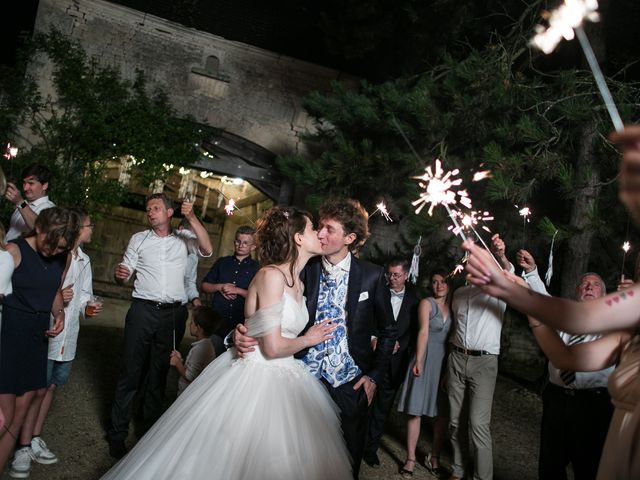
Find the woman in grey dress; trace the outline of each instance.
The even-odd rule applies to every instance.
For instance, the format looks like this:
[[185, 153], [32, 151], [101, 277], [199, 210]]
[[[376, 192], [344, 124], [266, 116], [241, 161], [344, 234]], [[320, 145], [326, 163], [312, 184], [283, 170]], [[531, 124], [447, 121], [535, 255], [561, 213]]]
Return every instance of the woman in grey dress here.
[[440, 395], [440, 382], [446, 350], [446, 343], [451, 326], [450, 315], [450, 286], [447, 273], [439, 271], [432, 273], [430, 283], [433, 296], [421, 300], [418, 308], [419, 328], [415, 353], [409, 364], [399, 403], [398, 411], [405, 413], [409, 416], [407, 424], [407, 460], [399, 473], [405, 478], [411, 478], [416, 460], [416, 447], [420, 432], [422, 416], [435, 417], [432, 450], [425, 462], [428, 470], [435, 476], [440, 476], [445, 473], [439, 464], [439, 454], [443, 444], [447, 424], [446, 399]]

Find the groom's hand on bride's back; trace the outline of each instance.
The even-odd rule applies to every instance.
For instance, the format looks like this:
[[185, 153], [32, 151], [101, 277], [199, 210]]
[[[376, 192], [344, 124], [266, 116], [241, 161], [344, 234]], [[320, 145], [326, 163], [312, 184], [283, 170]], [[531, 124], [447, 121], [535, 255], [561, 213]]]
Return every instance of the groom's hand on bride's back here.
[[247, 336], [246, 334], [248, 330], [246, 326], [242, 324], [238, 324], [234, 330], [234, 334], [233, 343], [237, 350], [239, 356], [241, 357], [245, 354], [251, 352], [255, 350], [255, 346], [258, 345], [258, 341], [253, 337]]

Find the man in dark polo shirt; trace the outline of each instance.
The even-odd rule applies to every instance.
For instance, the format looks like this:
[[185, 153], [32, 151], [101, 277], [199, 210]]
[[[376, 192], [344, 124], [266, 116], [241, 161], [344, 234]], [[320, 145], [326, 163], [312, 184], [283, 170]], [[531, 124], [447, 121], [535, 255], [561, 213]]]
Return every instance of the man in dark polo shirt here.
[[223, 340], [235, 327], [239, 323], [244, 322], [244, 305], [248, 287], [259, 267], [259, 263], [251, 258], [251, 253], [255, 248], [254, 234], [255, 230], [249, 226], [240, 226], [236, 232], [235, 237], [235, 250], [233, 255], [219, 258], [214, 264], [203, 280], [201, 288], [202, 292], [213, 293], [211, 306], [222, 318], [221, 326], [215, 331], [211, 338], [216, 354], [219, 355], [225, 351]]

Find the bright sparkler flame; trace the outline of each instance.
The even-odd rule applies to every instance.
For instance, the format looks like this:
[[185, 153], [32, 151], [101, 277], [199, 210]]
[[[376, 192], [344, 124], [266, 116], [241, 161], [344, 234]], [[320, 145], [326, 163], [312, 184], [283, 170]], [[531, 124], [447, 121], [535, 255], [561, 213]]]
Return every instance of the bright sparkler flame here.
[[447, 276], [447, 278], [449, 278], [453, 277], [458, 274], [463, 272], [464, 270], [464, 265], [463, 265], [466, 261], [467, 257], [465, 256], [461, 261], [461, 263], [457, 264], [453, 269]]
[[224, 208], [225, 211], [228, 216], [233, 215], [234, 210], [235, 206], [235, 201], [231, 198], [230, 198]]
[[631, 247], [630, 242], [626, 241], [623, 244], [622, 248], [625, 253], [627, 253]]
[[531, 211], [529, 207], [525, 207], [521, 209], [516, 205], [516, 208], [519, 208], [519, 212], [518, 210], [520, 216], [523, 216], [523, 220], [529, 221], [528, 217], [531, 215]]
[[430, 166], [426, 166], [424, 175], [415, 178], [420, 180], [419, 186], [424, 189], [419, 198], [411, 204], [417, 207], [414, 213], [418, 214], [429, 203], [428, 215], [432, 216], [435, 205], [441, 204], [446, 206], [454, 204], [458, 201], [467, 208], [471, 208], [471, 200], [466, 190], [454, 190], [454, 188], [460, 186], [463, 180], [459, 178], [455, 178], [459, 173], [459, 169], [445, 172], [442, 167], [441, 161], [436, 158], [434, 169]]
[[550, 12], [548, 18], [549, 25], [546, 29], [541, 25], [536, 26], [536, 34], [532, 39], [530, 43], [547, 54], [553, 51], [557, 45], [562, 39], [571, 40], [574, 38], [574, 28], [579, 27], [585, 19], [594, 22], [599, 21], [599, 15], [597, 11], [598, 5], [597, 0], [565, 0], [563, 4], [555, 10]]
[[392, 218], [391, 218], [386, 205], [382, 200], [380, 203], [376, 204], [377, 209], [374, 211], [372, 215], [378, 212], [389, 222], [393, 222]]
[[474, 173], [472, 181], [474, 182], [482, 180], [491, 177], [491, 171], [489, 170], [484, 170], [486, 171], [482, 171]]
[[[461, 231], [465, 230], [469, 231], [470, 230], [477, 234], [475, 227], [481, 222], [491, 221], [495, 218], [487, 211], [471, 211], [468, 213], [463, 214], [462, 212], [453, 210], [453, 214], [460, 218], [459, 226], [455, 227], [450, 225], [449, 229], [456, 235]], [[492, 232], [486, 225], [481, 227], [488, 232]]]
[[4, 157], [9, 160], [16, 157], [18, 152], [18, 148], [16, 147], [12, 147], [10, 143], [8, 143], [6, 147]]

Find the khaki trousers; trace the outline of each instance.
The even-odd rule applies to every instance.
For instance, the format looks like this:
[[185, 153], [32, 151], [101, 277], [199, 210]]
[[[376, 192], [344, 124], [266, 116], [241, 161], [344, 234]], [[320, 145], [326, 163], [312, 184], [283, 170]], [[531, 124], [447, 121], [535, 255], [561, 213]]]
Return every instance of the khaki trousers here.
[[454, 456], [453, 461], [453, 476], [464, 477], [468, 443], [463, 440], [467, 437], [461, 434], [460, 422], [463, 402], [466, 394], [469, 407], [468, 433], [471, 441], [474, 471], [473, 480], [492, 480], [493, 474], [492, 441], [490, 427], [492, 404], [498, 370], [498, 355], [471, 356], [457, 351], [451, 351], [448, 362], [448, 395], [450, 406], [450, 414], [449, 429]]

